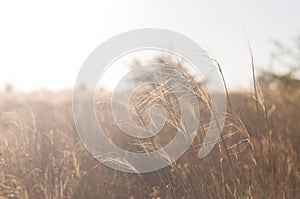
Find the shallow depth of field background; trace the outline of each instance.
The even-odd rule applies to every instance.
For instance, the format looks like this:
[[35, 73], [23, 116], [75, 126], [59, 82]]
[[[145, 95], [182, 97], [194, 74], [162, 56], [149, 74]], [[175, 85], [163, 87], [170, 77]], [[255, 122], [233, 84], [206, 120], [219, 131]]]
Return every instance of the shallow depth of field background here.
[[[47, 4], [38, 2], [0, 2], [0, 183], [0, 198], [113, 198], [148, 199], [179, 198], [250, 198], [298, 198], [300, 194], [300, 101], [300, 50], [299, 1], [276, 2], [246, 1], [242, 3], [233, 0], [229, 2], [173, 1], [144, 1], [99, 3], [91, 2], [84, 5], [77, 2], [52, 2]], [[197, 155], [208, 126], [208, 119], [211, 115], [209, 103], [201, 89], [202, 84], [191, 79], [194, 85], [202, 115], [198, 133], [194, 142], [187, 152], [176, 162], [165, 168], [155, 172], [140, 175], [123, 173], [108, 168], [92, 157], [84, 147], [75, 129], [72, 114], [72, 88], [81, 65], [91, 51], [108, 38], [118, 33], [142, 27], [154, 27], [170, 29], [185, 34], [201, 44], [214, 54], [220, 63], [228, 89], [228, 107], [225, 126], [222, 132], [222, 137], [209, 155], [203, 159], [199, 159]], [[104, 124], [108, 136], [121, 147], [134, 151], [152, 151], [158, 145], [167, 143], [172, 137], [177, 125], [171, 122], [178, 116], [174, 113], [158, 139], [136, 143], [123, 133], [114, 125], [108, 103], [111, 95], [110, 91], [99, 90], [96, 95], [99, 102], [96, 107], [98, 111], [99, 122]], [[167, 98], [169, 92], [160, 91], [152, 96], [141, 92], [138, 98], [147, 102], [153, 100], [161, 101], [171, 107], [177, 103]], [[177, 64], [158, 57], [161, 62], [166, 62], [175, 68], [179, 68]], [[249, 37], [253, 58], [247, 43], [246, 34]], [[147, 111], [147, 105], [139, 108]]]
[[[203, 159], [198, 159], [197, 154], [208, 126], [208, 119], [211, 114], [209, 107], [209, 103], [201, 89], [201, 83], [190, 80], [195, 86], [194, 91], [198, 97], [200, 110], [202, 115], [198, 134], [194, 142], [187, 152], [176, 162], [165, 168], [155, 172], [140, 175], [123, 173], [108, 168], [93, 158], [84, 147], [76, 132], [72, 117], [71, 101], [72, 91], [68, 90], [53, 92], [44, 90], [27, 93], [15, 92], [12, 86], [7, 85], [6, 90], [0, 94], [0, 108], [1, 112], [0, 125], [0, 197], [5, 198], [158, 198], [296, 198], [300, 193], [300, 166], [299, 155], [300, 151], [299, 114], [300, 81], [297, 77], [298, 68], [288, 65], [284, 65], [290, 69], [288, 73], [276, 74], [269, 71], [261, 71], [255, 82], [255, 89], [229, 92], [228, 99], [228, 108], [225, 126], [222, 133], [222, 137], [211, 153]], [[121, 133], [113, 121], [109, 104], [111, 93], [101, 90], [96, 94], [98, 102], [96, 106], [99, 120], [108, 136], [118, 145], [128, 150], [144, 152], [154, 150], [156, 146], [160, 146], [160, 141], [167, 142], [176, 128], [176, 124], [172, 123], [178, 115], [172, 113], [159, 138], [151, 142], [146, 140], [138, 142]], [[147, 104], [137, 108], [147, 109], [153, 100], [161, 101], [169, 108], [176, 107], [171, 98], [167, 98], [168, 92], [155, 93], [141, 92], [137, 97]], [[170, 67], [179, 68], [179, 66], [164, 58], [156, 58], [161, 62], [169, 63]], [[297, 56], [288, 56], [295, 64], [299, 64]], [[146, 115], [142, 112], [141, 117]]]

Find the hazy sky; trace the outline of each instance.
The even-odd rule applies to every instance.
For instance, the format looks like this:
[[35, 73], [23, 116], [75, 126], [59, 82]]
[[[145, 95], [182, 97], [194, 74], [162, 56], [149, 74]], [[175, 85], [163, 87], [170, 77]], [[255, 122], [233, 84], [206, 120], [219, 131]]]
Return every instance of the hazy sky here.
[[300, 1], [264, 1], [260, 0], [238, 1], [229, 0], [225, 1], [173, 0], [157, 0], [81, 1], [12, 1], [0, 1], [0, 91], [7, 82], [13, 84], [17, 90], [30, 90], [44, 88], [57, 90], [63, 88], [72, 88], [80, 68], [87, 56], [102, 42], [117, 34], [134, 29], [149, 27], [170, 29], [181, 33], [189, 37], [211, 51], [218, 59], [221, 64], [230, 87], [234, 88], [247, 85], [251, 77], [251, 70], [249, 54], [243, 28], [244, 26], [247, 33], [253, 49], [257, 65], [267, 65], [272, 46], [269, 39], [289, 42], [300, 34]]

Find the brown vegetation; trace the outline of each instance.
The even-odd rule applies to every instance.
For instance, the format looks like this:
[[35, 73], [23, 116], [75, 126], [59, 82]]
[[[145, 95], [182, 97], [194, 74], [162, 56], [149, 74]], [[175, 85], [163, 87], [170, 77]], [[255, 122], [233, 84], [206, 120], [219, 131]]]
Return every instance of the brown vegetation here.
[[[137, 198], [267, 198], [297, 198], [300, 194], [300, 125], [299, 120], [300, 100], [300, 89], [298, 81], [291, 77], [287, 83], [277, 76], [270, 76], [261, 80], [262, 85], [256, 85], [256, 93], [250, 93], [243, 91], [230, 94], [226, 122], [220, 141], [209, 155], [203, 159], [196, 157], [207, 128], [207, 118], [210, 114], [209, 107], [205, 103], [201, 108], [203, 116], [197, 137], [188, 151], [176, 162], [165, 168], [155, 172], [144, 174], [129, 174], [116, 171], [106, 167], [92, 157], [83, 146], [76, 132], [72, 118], [71, 97], [72, 93], [68, 91], [57, 93], [43, 91], [27, 94], [9, 92], [0, 94], [0, 198]], [[110, 130], [109, 136], [122, 147], [132, 150], [146, 149], [137, 145], [128, 144], [128, 138], [119, 131], [110, 120], [108, 106], [104, 103], [99, 103], [97, 107], [99, 111], [99, 121], [105, 119], [100, 115], [105, 111], [106, 116], [106, 129]], [[176, 125], [172, 123], [172, 114], [161, 136], [167, 140], [166, 133], [176, 131]], [[203, 93], [196, 90], [200, 101], [205, 101]], [[173, 101], [163, 100], [165, 106], [172, 105]], [[101, 94], [101, 99], [109, 99], [109, 95]], [[154, 100], [144, 95], [144, 100]], [[162, 97], [166, 95], [156, 95]]]

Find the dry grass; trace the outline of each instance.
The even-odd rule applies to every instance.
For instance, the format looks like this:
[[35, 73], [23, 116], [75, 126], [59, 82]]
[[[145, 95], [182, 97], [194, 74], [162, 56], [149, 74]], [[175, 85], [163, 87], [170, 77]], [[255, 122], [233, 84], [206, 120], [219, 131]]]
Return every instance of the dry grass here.
[[[0, 198], [150, 198], [274, 198], [297, 198], [300, 194], [300, 130], [299, 115], [300, 105], [299, 101], [300, 93], [299, 84], [289, 83], [293, 87], [292, 92], [288, 89], [275, 88], [269, 86], [269, 82], [255, 85], [256, 92], [252, 93], [245, 91], [228, 94], [229, 104], [225, 125], [220, 141], [209, 155], [203, 159], [199, 159], [197, 155], [201, 142], [205, 135], [211, 115], [209, 100], [201, 84], [195, 81], [180, 67], [180, 63], [174, 63], [160, 58], [159, 62], [167, 62], [170, 66], [182, 71], [191, 82], [200, 104], [201, 118], [198, 135], [189, 150], [176, 162], [165, 168], [155, 172], [144, 174], [128, 174], [116, 171], [106, 167], [93, 158], [85, 149], [79, 139], [73, 124], [71, 105], [71, 92], [65, 91], [59, 93], [41, 92], [26, 94], [8, 92], [0, 94]], [[147, 122], [147, 108], [155, 102], [159, 102], [170, 110], [166, 125], [158, 136], [150, 139], [139, 140], [133, 139], [121, 132], [114, 124], [109, 107], [110, 93], [101, 93], [98, 97], [99, 102], [96, 106], [100, 123], [104, 123], [107, 134], [117, 145], [131, 151], [151, 151], [169, 142], [178, 126], [177, 102], [169, 92], [158, 86], [150, 89], [156, 91], [150, 95], [141, 93], [134, 101], [132, 111], [137, 123], [142, 125]]]

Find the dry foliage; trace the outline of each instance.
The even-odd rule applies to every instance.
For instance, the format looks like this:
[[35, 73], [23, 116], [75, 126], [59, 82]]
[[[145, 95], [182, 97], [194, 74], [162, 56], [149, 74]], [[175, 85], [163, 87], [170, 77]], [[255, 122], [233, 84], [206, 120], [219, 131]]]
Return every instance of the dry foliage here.
[[[54, 93], [43, 91], [27, 94], [16, 93], [12, 91], [0, 94], [0, 198], [128, 198], [132, 199], [145, 198], [256, 198], [297, 198], [300, 194], [300, 125], [299, 120], [300, 100], [300, 89], [298, 81], [290, 81], [289, 85], [293, 84], [293, 89], [282, 89], [280, 80], [276, 79], [280, 85], [275, 88], [269, 84], [274, 78], [260, 85], [256, 84], [256, 93], [249, 93], [245, 91], [228, 94], [229, 103], [225, 126], [222, 134], [222, 138], [209, 155], [202, 160], [196, 156], [206, 132], [211, 114], [208, 100], [201, 84], [188, 77], [192, 82], [194, 91], [199, 99], [201, 114], [201, 123], [197, 137], [188, 151], [175, 163], [158, 171], [141, 175], [118, 172], [106, 167], [93, 158], [86, 150], [80, 141], [73, 124], [71, 104], [71, 91], [65, 91]], [[176, 131], [178, 118], [176, 110], [176, 102], [164, 88], [156, 87], [151, 95], [147, 92], [139, 94], [133, 109], [133, 115], [139, 113], [136, 122], [143, 125], [142, 119], [147, 121], [147, 107], [157, 101], [172, 110], [168, 115], [167, 124], [159, 135], [149, 140], [135, 140], [125, 135], [114, 125], [111, 112], [109, 109], [110, 93], [101, 93], [97, 96], [99, 101], [96, 105], [100, 123], [104, 122], [107, 134], [116, 144], [128, 150], [148, 152], [169, 142]], [[171, 62], [170, 67], [180, 68], [180, 63]], [[161, 63], [169, 60], [160, 59]]]

